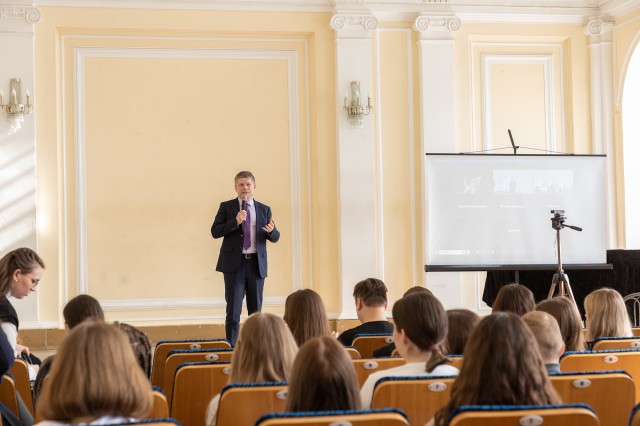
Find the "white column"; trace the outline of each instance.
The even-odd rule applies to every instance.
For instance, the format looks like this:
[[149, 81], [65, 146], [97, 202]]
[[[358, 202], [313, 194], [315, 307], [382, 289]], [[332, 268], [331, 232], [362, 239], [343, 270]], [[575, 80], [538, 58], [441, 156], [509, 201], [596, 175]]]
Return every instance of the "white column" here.
[[367, 96], [373, 93], [372, 46], [371, 31], [376, 29], [377, 23], [375, 17], [368, 15], [345, 13], [338, 13], [331, 18], [331, 26], [336, 32], [336, 94], [338, 161], [338, 181], [340, 224], [340, 262], [341, 318], [355, 318], [355, 308], [352, 294], [353, 286], [362, 279], [377, 275], [376, 249], [375, 184], [376, 180], [374, 165], [375, 151], [373, 135], [373, 115], [365, 117], [363, 128], [353, 128], [345, 116], [343, 101], [346, 94], [351, 98], [350, 87], [351, 81], [360, 81], [361, 101], [366, 103]]
[[617, 215], [615, 185], [614, 117], [612, 63], [612, 39], [613, 21], [602, 17], [598, 17], [590, 20], [584, 27], [585, 34], [589, 36], [591, 88], [591, 109], [593, 154], [607, 154], [607, 200], [608, 248], [617, 248]]
[[[457, 153], [455, 142], [454, 76], [454, 45], [453, 34], [460, 29], [461, 23], [460, 19], [452, 15], [419, 15], [415, 21], [414, 28], [419, 34], [420, 101], [421, 140], [424, 153]], [[460, 273], [452, 273], [436, 272], [425, 277], [428, 288], [434, 292], [446, 306], [462, 306]], [[426, 229], [423, 237], [424, 245], [423, 249], [426, 254], [429, 236]], [[426, 214], [428, 207], [425, 202], [423, 210]], [[424, 217], [422, 223], [427, 223]]]
[[[15, 130], [10, 128], [5, 109], [0, 112], [0, 257], [15, 248], [24, 246], [37, 250], [36, 227], [36, 181], [34, 113], [26, 115], [21, 129]], [[20, 78], [22, 86], [22, 103], [26, 103], [26, 90], [30, 91], [31, 101], [37, 104], [34, 87], [34, 25], [40, 18], [40, 12], [33, 6], [33, 2], [14, 1], [8, 4], [0, 2], [0, 88], [4, 93], [4, 104], [8, 103], [11, 96], [9, 85], [11, 78]], [[14, 299], [12, 302], [16, 308], [23, 327], [37, 322], [37, 297], [30, 297], [19, 301]]]

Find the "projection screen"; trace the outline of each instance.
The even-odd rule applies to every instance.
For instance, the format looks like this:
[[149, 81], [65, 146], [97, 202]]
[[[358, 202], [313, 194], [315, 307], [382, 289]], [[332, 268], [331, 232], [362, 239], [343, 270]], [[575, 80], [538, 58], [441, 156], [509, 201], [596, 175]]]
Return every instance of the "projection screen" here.
[[426, 158], [425, 186], [426, 192], [427, 245], [426, 270], [489, 270], [512, 266], [557, 264], [556, 233], [552, 226], [550, 210], [565, 210], [565, 223], [583, 228], [582, 233], [564, 227], [560, 232], [562, 264], [606, 264], [606, 229], [605, 156], [428, 154]]

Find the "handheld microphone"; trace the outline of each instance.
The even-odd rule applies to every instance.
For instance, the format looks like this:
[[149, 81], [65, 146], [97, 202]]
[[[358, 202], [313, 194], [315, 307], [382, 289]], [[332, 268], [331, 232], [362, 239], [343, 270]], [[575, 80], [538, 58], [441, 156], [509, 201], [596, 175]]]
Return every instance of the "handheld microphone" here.
[[246, 194], [242, 194], [240, 198], [241, 198], [242, 202], [242, 210], [246, 210], [246, 199], [248, 198]]

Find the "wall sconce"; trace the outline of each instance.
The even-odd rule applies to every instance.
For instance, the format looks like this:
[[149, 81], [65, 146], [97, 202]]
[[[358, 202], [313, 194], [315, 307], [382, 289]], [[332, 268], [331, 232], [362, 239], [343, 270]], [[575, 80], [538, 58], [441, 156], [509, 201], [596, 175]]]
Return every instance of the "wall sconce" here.
[[344, 102], [344, 109], [347, 116], [353, 127], [362, 128], [364, 116], [368, 115], [373, 111], [373, 107], [371, 104], [371, 99], [368, 95], [368, 104], [365, 106], [360, 103], [360, 85], [359, 81], [352, 81], [350, 86], [351, 88], [351, 102], [348, 104], [348, 97], [345, 95]]
[[12, 78], [10, 81], [10, 92], [8, 104], [4, 105], [3, 92], [0, 88], [0, 109], [5, 110], [11, 127], [14, 130], [20, 129], [24, 120], [24, 115], [32, 112], [33, 108], [30, 102], [30, 95], [28, 91], [26, 93], [26, 104], [22, 104], [21, 80], [17, 78]]

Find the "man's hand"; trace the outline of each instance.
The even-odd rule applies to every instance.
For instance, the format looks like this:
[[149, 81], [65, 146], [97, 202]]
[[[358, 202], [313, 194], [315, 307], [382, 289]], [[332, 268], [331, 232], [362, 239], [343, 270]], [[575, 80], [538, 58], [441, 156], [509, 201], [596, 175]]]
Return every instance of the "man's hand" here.
[[30, 355], [30, 351], [28, 347], [18, 344], [16, 344], [16, 351], [18, 354], [19, 357], [22, 354]]
[[245, 210], [240, 210], [237, 215], [236, 218], [237, 224], [239, 225], [243, 223], [246, 220], [247, 214]]
[[263, 227], [262, 228], [263, 230], [269, 234], [275, 229], [275, 224], [273, 220], [271, 218], [269, 222], [269, 223]]

